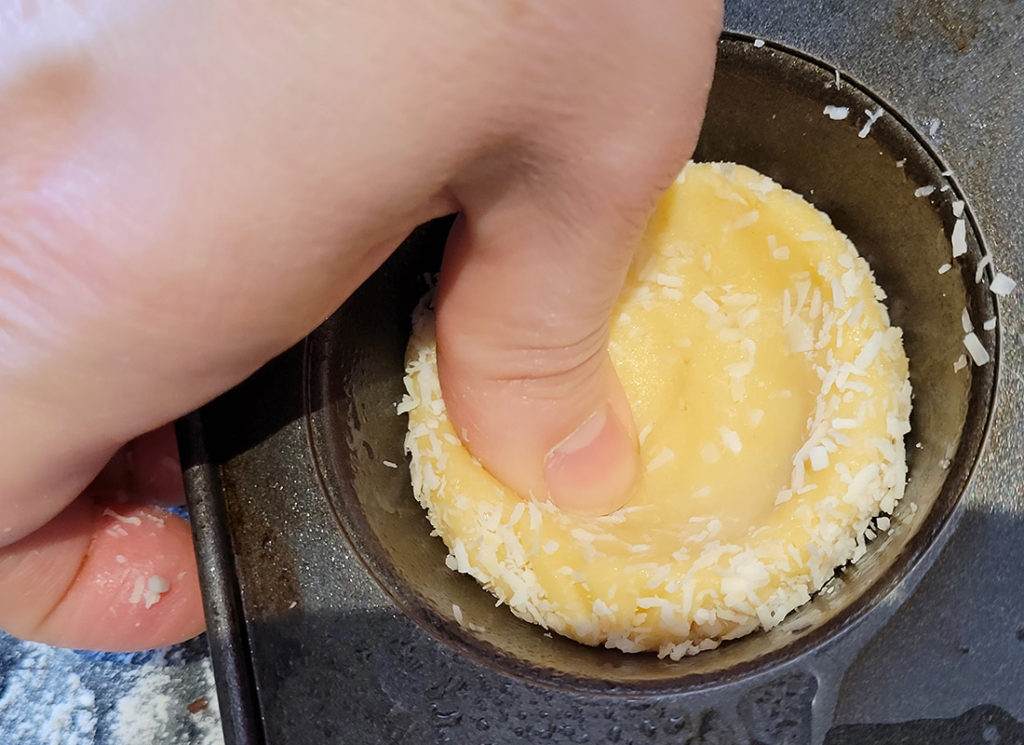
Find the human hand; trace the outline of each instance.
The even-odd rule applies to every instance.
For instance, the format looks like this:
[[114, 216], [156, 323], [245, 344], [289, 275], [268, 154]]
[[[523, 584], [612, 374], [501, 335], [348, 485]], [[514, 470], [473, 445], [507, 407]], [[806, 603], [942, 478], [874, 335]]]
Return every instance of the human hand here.
[[0, 412], [0, 629], [57, 645], [119, 650], [168, 644], [197, 634], [203, 626], [191, 541], [186, 523], [152, 505], [181, 499], [169, 422], [224, 391], [316, 327], [372, 272], [415, 225], [442, 214], [462, 212], [445, 256], [438, 309], [440, 371], [451, 418], [486, 467], [519, 491], [577, 510], [604, 512], [620, 505], [639, 470], [632, 419], [605, 350], [608, 317], [638, 236], [657, 197], [692, 152], [710, 80], [721, 11], [716, 0], [617, 2], [329, 2], [318, 0], [252, 5], [200, 0], [55, 0], [0, 10]]

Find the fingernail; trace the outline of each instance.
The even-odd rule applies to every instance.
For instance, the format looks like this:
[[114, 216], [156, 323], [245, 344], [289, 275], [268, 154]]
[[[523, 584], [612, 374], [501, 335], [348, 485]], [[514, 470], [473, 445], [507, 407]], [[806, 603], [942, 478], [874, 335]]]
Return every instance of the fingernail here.
[[626, 427], [619, 420], [607, 403], [588, 418], [571, 434], [549, 452], [545, 461], [545, 478], [551, 501], [565, 511], [586, 514], [607, 514], [624, 505], [630, 497], [639, 473], [639, 458], [636, 444]]

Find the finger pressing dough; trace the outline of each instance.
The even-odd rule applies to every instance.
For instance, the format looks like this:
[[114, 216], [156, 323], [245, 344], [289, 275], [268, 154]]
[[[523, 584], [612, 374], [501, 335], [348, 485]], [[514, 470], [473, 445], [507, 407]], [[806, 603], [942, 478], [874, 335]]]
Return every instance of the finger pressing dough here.
[[900, 328], [892, 327], [870, 269], [847, 238], [805, 200], [751, 169], [731, 164], [690, 164], [660, 201], [613, 316], [609, 349], [633, 409], [645, 471], [639, 491], [627, 506], [604, 518], [569, 515], [546, 503], [527, 503], [496, 480], [463, 447], [446, 415], [437, 375], [433, 315], [427, 302], [418, 314], [407, 354], [406, 397], [399, 410], [409, 414], [408, 449], [414, 492], [449, 550], [448, 567], [471, 575], [521, 618], [582, 642], [634, 652], [652, 650], [676, 660], [761, 628], [769, 630], [831, 578], [836, 567], [862, 556], [870, 519], [891, 511], [902, 496], [906, 477], [904, 434], [909, 431], [910, 387]]

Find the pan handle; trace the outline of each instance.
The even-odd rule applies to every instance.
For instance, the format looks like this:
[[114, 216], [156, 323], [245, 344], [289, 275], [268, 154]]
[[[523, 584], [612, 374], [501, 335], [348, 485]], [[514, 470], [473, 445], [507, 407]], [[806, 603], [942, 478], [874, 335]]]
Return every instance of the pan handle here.
[[746, 741], [757, 743], [798, 743], [802, 745], [822, 745], [831, 726], [840, 688], [846, 671], [867, 639], [867, 635], [816, 652], [813, 656], [797, 660], [783, 668], [772, 672], [744, 687], [735, 700], [735, 727], [746, 735]]

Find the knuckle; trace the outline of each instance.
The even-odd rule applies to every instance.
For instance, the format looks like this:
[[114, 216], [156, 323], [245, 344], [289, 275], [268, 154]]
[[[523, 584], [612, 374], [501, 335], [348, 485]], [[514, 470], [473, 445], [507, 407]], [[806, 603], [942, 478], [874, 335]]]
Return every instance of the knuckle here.
[[601, 366], [607, 342], [607, 324], [601, 324], [587, 331], [582, 331], [563, 324], [551, 323], [545, 328], [530, 326], [511, 336], [503, 336], [500, 344], [448, 344], [442, 348], [449, 361], [473, 371], [476, 378], [493, 383], [541, 383], [554, 389], [564, 386], [581, 384]]

